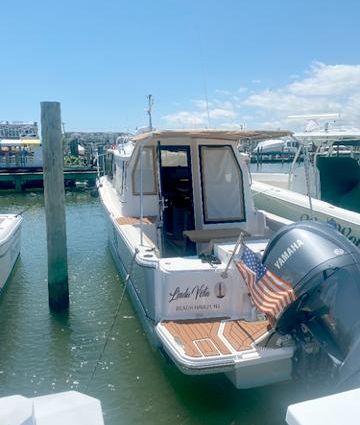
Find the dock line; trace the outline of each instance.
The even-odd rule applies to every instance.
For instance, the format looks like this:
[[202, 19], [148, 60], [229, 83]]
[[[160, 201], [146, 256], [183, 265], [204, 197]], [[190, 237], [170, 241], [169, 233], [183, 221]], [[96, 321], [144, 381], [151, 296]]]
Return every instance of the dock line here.
[[115, 314], [110, 328], [102, 350], [93, 370], [89, 380], [86, 386], [85, 392], [86, 390], [87, 392], [94, 378], [95, 374], [105, 352], [107, 346], [115, 324], [117, 320], [127, 287], [128, 282], [129, 282], [135, 261], [136, 257], [139, 252], [139, 248], [136, 248], [133, 256], [130, 262], [129, 271], [125, 278], [123, 288]]
[[23, 214], [31, 208], [34, 206], [31, 205], [27, 207], [21, 211], [16, 214], [15, 217], [17, 217]]

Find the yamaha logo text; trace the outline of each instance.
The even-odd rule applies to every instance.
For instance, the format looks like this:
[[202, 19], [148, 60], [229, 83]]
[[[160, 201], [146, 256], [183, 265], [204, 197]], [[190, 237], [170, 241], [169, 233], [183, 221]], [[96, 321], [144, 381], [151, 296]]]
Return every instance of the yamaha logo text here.
[[280, 270], [286, 262], [290, 259], [293, 254], [303, 246], [304, 246], [304, 242], [302, 240], [298, 239], [289, 246], [278, 258], [274, 264], [276, 268]]

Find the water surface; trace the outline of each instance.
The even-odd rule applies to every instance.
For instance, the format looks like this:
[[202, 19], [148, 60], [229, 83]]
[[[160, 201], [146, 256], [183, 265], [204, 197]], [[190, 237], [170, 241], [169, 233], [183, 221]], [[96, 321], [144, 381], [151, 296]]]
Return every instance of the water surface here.
[[87, 193], [66, 193], [70, 299], [70, 308], [67, 314], [51, 314], [48, 307], [45, 220], [42, 193], [0, 195], [0, 212], [17, 212], [31, 206], [24, 214], [21, 255], [8, 283], [0, 297], [0, 396], [15, 394], [34, 396], [74, 389], [100, 398], [104, 411], [106, 425], [126, 424], [219, 425], [283, 425], [287, 406], [291, 403], [311, 397], [311, 393], [291, 382], [250, 390], [236, 390], [224, 376], [189, 377], [182, 374], [173, 366], [169, 365], [157, 352], [153, 352], [127, 298], [119, 305], [122, 289], [122, 282], [117, 273], [108, 247], [104, 216], [98, 199], [91, 198]]

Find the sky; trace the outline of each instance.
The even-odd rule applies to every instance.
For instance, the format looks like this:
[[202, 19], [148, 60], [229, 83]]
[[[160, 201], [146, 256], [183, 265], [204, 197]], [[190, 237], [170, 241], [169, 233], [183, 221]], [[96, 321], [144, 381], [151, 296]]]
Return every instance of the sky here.
[[346, 124], [360, 128], [360, 24], [360, 1], [354, 0], [106, 0], [99, 1], [88, 0], [1, 0], [0, 6], [0, 120], [40, 121], [40, 101], [61, 101], [62, 118], [66, 131], [131, 131], [147, 125], [146, 95], [153, 94], [153, 125], [158, 128], [238, 127], [272, 129], [280, 128], [295, 129], [305, 123], [289, 119], [288, 115], [330, 113], [339, 113]]

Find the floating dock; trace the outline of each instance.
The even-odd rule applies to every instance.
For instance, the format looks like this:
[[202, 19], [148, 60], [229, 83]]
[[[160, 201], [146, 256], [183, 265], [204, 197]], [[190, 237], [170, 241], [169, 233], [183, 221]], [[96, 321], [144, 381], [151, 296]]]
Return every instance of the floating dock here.
[[[2, 169], [0, 172], [0, 190], [14, 190], [18, 192], [24, 191], [28, 189], [43, 188], [43, 172], [42, 168], [35, 168], [31, 169], [23, 168], [13, 168], [9, 169]], [[64, 181], [65, 187], [71, 187], [84, 186], [91, 187], [95, 185], [97, 174], [96, 169], [92, 168], [64, 168]]]
[[[287, 162], [291, 162], [294, 160], [295, 154], [291, 153], [275, 152], [271, 153], [250, 154], [250, 162], [252, 163], [256, 163], [260, 164], [265, 163], [272, 163]], [[300, 157], [299, 161], [303, 159], [301, 158]]]
[[64, 392], [29, 398], [20, 395], [16, 395], [0, 398], [0, 423], [10, 425], [60, 425], [64, 424], [69, 425], [104, 425], [103, 415], [100, 400], [75, 391]]

